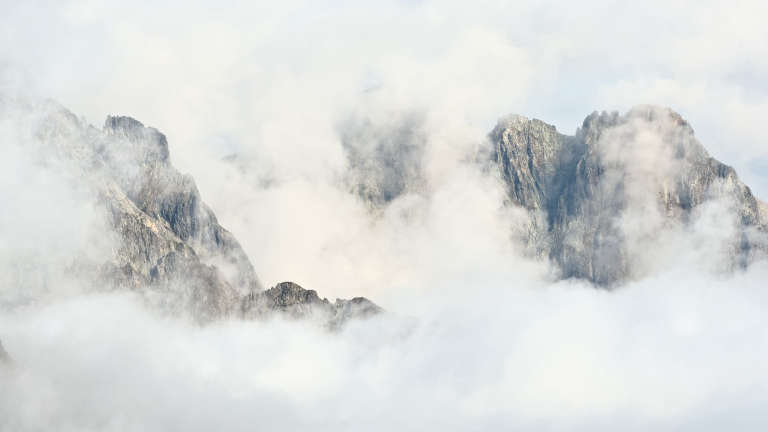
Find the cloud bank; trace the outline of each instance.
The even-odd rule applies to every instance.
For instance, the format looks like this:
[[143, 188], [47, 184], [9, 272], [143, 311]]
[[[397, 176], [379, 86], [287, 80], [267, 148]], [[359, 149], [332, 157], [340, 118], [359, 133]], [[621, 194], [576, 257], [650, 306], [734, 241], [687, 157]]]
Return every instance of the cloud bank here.
[[667, 275], [611, 293], [565, 284], [543, 286], [524, 279], [505, 287], [462, 286], [431, 302], [416, 322], [380, 319], [352, 324], [342, 334], [332, 335], [298, 323], [225, 322], [203, 328], [153, 315], [128, 295], [82, 297], [48, 306], [5, 312], [0, 320], [14, 364], [0, 370], [3, 387], [0, 404], [4, 428], [11, 430], [59, 429], [64, 430], [250, 430], [257, 428], [285, 430], [469, 430], [508, 428], [539, 430], [720, 430], [727, 428], [758, 430], [765, 426], [764, 406], [768, 392], [764, 359], [767, 353], [764, 280], [767, 275], [765, 265], [727, 281], [684, 275]]

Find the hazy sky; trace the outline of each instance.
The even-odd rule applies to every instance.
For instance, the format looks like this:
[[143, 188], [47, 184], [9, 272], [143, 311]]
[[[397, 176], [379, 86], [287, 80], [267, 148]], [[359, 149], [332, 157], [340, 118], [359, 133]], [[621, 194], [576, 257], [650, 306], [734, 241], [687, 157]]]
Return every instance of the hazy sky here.
[[[624, 110], [641, 102], [670, 106], [691, 121], [701, 140], [715, 156], [737, 167], [741, 175], [763, 196], [768, 195], [768, 152], [761, 125], [768, 109], [768, 57], [765, 49], [767, 4], [761, 1], [666, 1], [632, 2], [481, 1], [470, 4], [450, 1], [287, 1], [273, 2], [178, 2], [104, 1], [2, 2], [0, 52], [4, 86], [22, 84], [57, 100], [99, 126], [108, 113], [129, 114], [168, 133], [177, 163], [194, 174], [202, 170], [189, 150], [194, 147], [206, 157], [279, 145], [287, 155], [296, 155], [324, 140], [334, 140], [328, 121], [373, 99], [391, 109], [423, 109], [434, 113], [442, 121], [467, 124], [472, 136], [487, 133], [497, 118], [512, 112], [543, 119], [570, 134], [592, 110]], [[196, 175], [204, 190], [213, 190], [202, 175]]]
[[[733, 234], [723, 203], [705, 205], [690, 229], [644, 243], [655, 226], [639, 226], [634, 259], [649, 269], [645, 276], [612, 293], [575, 281], [553, 282], [548, 264], [526, 259], [509, 234], [528, 220], [520, 209], [501, 206], [505, 190], [463, 160], [481, 144], [499, 117], [512, 113], [539, 118], [571, 135], [592, 110], [627, 110], [636, 104], [660, 104], [682, 113], [711, 154], [733, 167], [758, 196], [768, 199], [768, 151], [763, 124], [768, 115], [768, 2], [650, 1], [646, 2], [358, 1], [202, 2], [0, 1], [0, 93], [53, 98], [99, 128], [107, 114], [130, 115], [166, 133], [174, 166], [194, 177], [204, 199], [241, 242], [265, 285], [291, 279], [328, 297], [365, 295], [394, 312], [392, 316], [354, 324], [335, 336], [301, 323], [227, 321], [204, 327], [158, 315], [127, 293], [88, 293], [84, 287], [52, 284], [55, 296], [14, 309], [0, 305], [0, 339], [14, 360], [14, 368], [0, 368], [0, 430], [636, 430], [766, 430], [768, 394], [768, 298], [766, 261], [731, 275], [711, 271], [722, 263], [722, 241]], [[9, 271], [25, 273], [24, 259], [63, 260], [92, 243], [101, 231], [79, 193], [37, 162], [36, 134], [15, 117], [0, 120], [0, 267], [0, 301], [16, 294]], [[425, 144], [422, 169], [427, 191], [402, 196], [376, 216], [341, 184], [347, 164], [341, 138], [350, 118], [359, 119], [383, 136], [413, 118]], [[655, 172], [661, 150], [618, 155], [623, 164], [642, 157], [637, 179]]]

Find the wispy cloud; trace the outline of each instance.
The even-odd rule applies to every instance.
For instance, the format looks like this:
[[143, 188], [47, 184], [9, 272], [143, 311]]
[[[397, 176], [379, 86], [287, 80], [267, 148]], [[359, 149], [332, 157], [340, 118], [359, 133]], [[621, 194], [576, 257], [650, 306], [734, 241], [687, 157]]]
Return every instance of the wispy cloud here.
[[[768, 113], [768, 94], [752, 77], [766, 69], [764, 7], [761, 2], [618, 5], [600, 2], [564, 3], [435, 2], [245, 3], [216, 9], [201, 3], [130, 4], [81, 1], [0, 5], [0, 87], [5, 95], [51, 96], [96, 125], [108, 114], [129, 114], [168, 134], [172, 163], [195, 177], [204, 199], [242, 243], [265, 285], [290, 279], [330, 297], [366, 295], [396, 315], [354, 324], [335, 336], [302, 323], [228, 321], [202, 327], [156, 314], [130, 293], [94, 293], [80, 282], [38, 272], [40, 262], [58, 269], [78, 254], [89, 254], [105, 229], [80, 181], [44, 158], [28, 119], [5, 115], [0, 121], [0, 258], [2, 299], [25, 297], [34, 301], [0, 305], [0, 340], [13, 359], [12, 367], [0, 367], [0, 429], [142, 430], [371, 429], [763, 430], [767, 400], [765, 262], [728, 275], [710, 271], [720, 258], [719, 239], [728, 233], [726, 202], [703, 207], [690, 230], [680, 230], [657, 242], [645, 241], [659, 227], [642, 206], [621, 228], [637, 235], [632, 257], [645, 269], [641, 277], [611, 294], [577, 282], [554, 282], [548, 264], [524, 258], [524, 246], [509, 240], [528, 223], [522, 210], [502, 205], [505, 188], [470, 162], [498, 117], [513, 112], [544, 119], [570, 134], [592, 109], [625, 109], [639, 103], [659, 103], [682, 111], [712, 155], [734, 166], [759, 195], [768, 195], [768, 177], [754, 161], [766, 159], [761, 122]], [[417, 188], [407, 189], [375, 213], [349, 188], [351, 149], [382, 145], [383, 163], [403, 128], [415, 127]], [[633, 164], [637, 180], [664, 174], [657, 137], [634, 130], [643, 151], [605, 151], [617, 163]], [[43, 286], [64, 296], [46, 297], [21, 286]], [[631, 196], [648, 204], [640, 183]]]

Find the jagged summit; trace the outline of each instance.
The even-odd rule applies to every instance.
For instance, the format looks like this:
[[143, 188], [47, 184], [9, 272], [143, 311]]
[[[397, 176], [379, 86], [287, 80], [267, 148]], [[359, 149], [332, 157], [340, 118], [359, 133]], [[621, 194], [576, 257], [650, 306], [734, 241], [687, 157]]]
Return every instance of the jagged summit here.
[[160, 133], [157, 129], [149, 127], [145, 127], [141, 122], [131, 117], [123, 116], [107, 116], [104, 124], [103, 131], [106, 135], [113, 136], [118, 136], [135, 145], [134, 151], [139, 150], [143, 150], [139, 154], [146, 160], [155, 160], [161, 162], [169, 162], [169, 153], [167, 140], [164, 134]]
[[727, 247], [732, 266], [745, 266], [765, 251], [766, 215], [759, 210], [765, 207], [738, 178], [734, 169], [712, 158], [694, 136], [693, 128], [677, 113], [667, 108], [644, 105], [635, 107], [622, 116], [617, 112], [595, 112], [588, 116], [573, 136], [560, 134], [552, 125], [518, 116], [509, 116], [501, 119], [489, 135], [492, 148], [490, 158], [507, 188], [509, 202], [529, 210], [531, 223], [524, 240], [535, 255], [548, 257], [558, 264], [563, 277], [585, 278], [599, 285], [610, 286], [643, 272], [635, 263], [643, 261], [638, 256], [652, 247], [653, 239], [663, 237], [664, 233], [690, 224], [702, 203], [721, 202], [734, 218], [734, 232]]
[[545, 124], [544, 122], [538, 119], [534, 118], [529, 118], [525, 116], [518, 114], [509, 114], [505, 116], [500, 118], [497, 123], [496, 128], [508, 128], [512, 129], [519, 128], [523, 128], [532, 123], [536, 124], [538, 123]]
[[[123, 133], [133, 135], [139, 135], [146, 129], [142, 122], [128, 116], [119, 116], [108, 115], [105, 121], [103, 129], [108, 133]], [[153, 127], [152, 130], [156, 131]]]
[[248, 318], [261, 318], [277, 311], [283, 314], [297, 318], [308, 318], [317, 320], [332, 328], [338, 328], [350, 319], [364, 318], [383, 312], [381, 308], [363, 297], [356, 297], [350, 300], [336, 299], [333, 304], [325, 298], [320, 298], [315, 290], [308, 290], [292, 282], [282, 282], [265, 291], [252, 293], [244, 298], [241, 306], [243, 317]]

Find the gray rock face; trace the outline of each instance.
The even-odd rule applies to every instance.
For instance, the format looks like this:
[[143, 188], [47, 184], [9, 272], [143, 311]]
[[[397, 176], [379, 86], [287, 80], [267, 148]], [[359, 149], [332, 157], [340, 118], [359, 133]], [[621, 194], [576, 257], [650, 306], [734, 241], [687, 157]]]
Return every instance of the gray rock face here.
[[524, 236], [532, 254], [549, 258], [558, 264], [564, 278], [583, 278], [603, 286], [610, 286], [639, 274], [642, 270], [634, 267], [636, 254], [647, 253], [654, 239], [667, 230], [684, 228], [701, 212], [703, 203], [718, 203], [733, 220], [733, 232], [728, 246], [732, 266], [744, 266], [766, 250], [764, 236], [768, 219], [765, 207], [738, 178], [734, 169], [710, 157], [702, 145], [695, 139], [691, 126], [676, 113], [664, 108], [641, 106], [622, 116], [617, 113], [592, 113], [573, 137], [558, 133], [554, 126], [517, 116], [503, 118], [489, 135], [492, 146], [490, 160], [507, 187], [509, 201], [528, 210], [531, 222]]
[[117, 250], [112, 258], [105, 265], [100, 279], [119, 288], [138, 289], [149, 288], [152, 300], [173, 313], [188, 312], [201, 321], [206, 321], [230, 314], [240, 295], [216, 267], [202, 262], [195, 249], [180, 239], [162, 219], [155, 219], [140, 209], [113, 183], [103, 192], [102, 201], [109, 214], [111, 223], [119, 237]]
[[367, 119], [351, 118], [342, 124], [340, 130], [341, 142], [347, 158], [348, 170], [344, 180], [349, 188], [373, 209], [380, 209], [397, 197], [407, 193], [419, 192], [426, 186], [422, 171], [422, 165], [426, 144], [426, 135], [422, 129], [423, 118], [416, 114], [397, 116], [386, 124], [374, 123]]
[[288, 316], [294, 318], [307, 318], [316, 320], [333, 329], [338, 328], [351, 319], [366, 318], [381, 313], [382, 309], [363, 297], [356, 297], [350, 300], [337, 299], [333, 304], [325, 298], [320, 298], [315, 290], [307, 290], [292, 282], [283, 282], [265, 291], [252, 293], [244, 298], [241, 307], [243, 318], [260, 319], [270, 316], [275, 312], [281, 312], [283, 316]]
[[56, 149], [58, 157], [85, 179], [106, 211], [107, 219], [116, 237], [113, 255], [100, 264], [99, 282], [120, 288], [137, 289], [149, 288], [148, 296], [152, 302], [174, 313], [189, 312], [202, 322], [233, 313], [241, 297], [261, 287], [252, 265], [235, 238], [218, 223], [214, 214], [202, 201], [192, 178], [178, 172], [170, 163], [167, 140], [163, 134], [129, 117], [108, 117], [102, 131], [82, 122], [62, 107], [51, 103], [39, 124], [41, 131], [38, 135], [47, 150]]
[[[273, 291], [264, 293], [250, 260], [234, 236], [220, 225], [212, 210], [204, 204], [192, 178], [179, 172], [171, 165], [167, 140], [163, 134], [130, 117], [108, 116], [101, 130], [90, 126], [56, 103], [49, 102], [39, 106], [13, 106], [11, 102], [0, 100], [0, 114], [9, 117], [19, 114], [34, 132], [26, 140], [34, 143], [39, 156], [52, 166], [62, 167], [95, 198], [98, 208], [103, 209], [106, 228], [104, 234], [112, 239], [110, 253], [91, 261], [81, 260], [67, 268], [92, 278], [94, 285], [141, 291], [152, 304], [174, 314], [188, 314], [203, 322], [238, 314], [245, 299], [266, 296]], [[292, 306], [312, 308], [315, 301], [311, 296], [292, 299]], [[269, 308], [270, 311], [287, 311], [287, 308]]]

